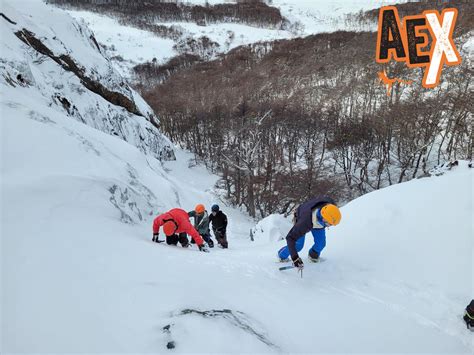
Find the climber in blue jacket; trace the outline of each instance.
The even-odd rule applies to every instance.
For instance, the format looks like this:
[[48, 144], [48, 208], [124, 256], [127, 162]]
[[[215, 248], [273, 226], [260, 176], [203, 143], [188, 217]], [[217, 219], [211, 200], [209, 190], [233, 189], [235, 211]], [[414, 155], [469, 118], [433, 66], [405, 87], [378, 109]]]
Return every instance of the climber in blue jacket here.
[[311, 232], [314, 239], [314, 244], [309, 251], [308, 258], [311, 262], [318, 262], [321, 252], [325, 247], [326, 243], [325, 228], [331, 226], [337, 225], [341, 219], [341, 213], [339, 209], [331, 198], [325, 196], [321, 196], [312, 199], [304, 203], [297, 208], [294, 216], [295, 218], [294, 225], [286, 237], [287, 246], [281, 248], [278, 252], [278, 256], [281, 262], [288, 262], [290, 255], [294, 266], [301, 269], [305, 266], [298, 254], [302, 249], [304, 245], [306, 233]]

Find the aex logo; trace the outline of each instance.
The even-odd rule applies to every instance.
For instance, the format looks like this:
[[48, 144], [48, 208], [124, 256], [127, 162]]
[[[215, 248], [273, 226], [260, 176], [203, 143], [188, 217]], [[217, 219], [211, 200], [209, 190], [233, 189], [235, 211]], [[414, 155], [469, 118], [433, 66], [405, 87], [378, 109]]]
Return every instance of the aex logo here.
[[[456, 65], [461, 63], [461, 58], [455, 47], [452, 36], [458, 14], [456, 9], [452, 8], [443, 10], [441, 16], [437, 10], [429, 10], [417, 15], [404, 17], [402, 25], [399, 18], [397, 8], [393, 6], [381, 7], [379, 18], [376, 57], [377, 63], [386, 63], [393, 59], [400, 62], [406, 62], [407, 67], [426, 67], [422, 83], [425, 88], [432, 88], [438, 85], [443, 65]], [[428, 32], [431, 36], [432, 42], [429, 52], [422, 51], [428, 44]]]

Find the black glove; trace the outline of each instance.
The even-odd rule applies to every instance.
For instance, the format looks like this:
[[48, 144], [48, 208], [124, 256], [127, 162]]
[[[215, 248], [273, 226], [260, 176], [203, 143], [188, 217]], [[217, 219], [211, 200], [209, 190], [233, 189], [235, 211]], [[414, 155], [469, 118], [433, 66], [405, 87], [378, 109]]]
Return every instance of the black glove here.
[[209, 250], [205, 244], [202, 244], [198, 246], [200, 251], [203, 252], [209, 252]]
[[154, 242], [158, 242], [159, 236], [159, 234], [158, 233], [154, 233], [153, 236], [152, 241]]
[[295, 257], [297, 258], [293, 258], [292, 256], [293, 264], [296, 268], [300, 269], [300, 270], [304, 268], [304, 264], [300, 257], [298, 256]]

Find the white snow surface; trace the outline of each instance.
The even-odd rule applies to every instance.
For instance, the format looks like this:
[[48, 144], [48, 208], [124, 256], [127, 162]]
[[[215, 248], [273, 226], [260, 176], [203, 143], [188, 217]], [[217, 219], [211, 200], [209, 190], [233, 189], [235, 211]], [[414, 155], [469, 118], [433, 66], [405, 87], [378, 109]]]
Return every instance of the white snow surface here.
[[277, 214], [273, 214], [266, 217], [259, 221], [252, 230], [252, 234], [255, 242], [260, 243], [265, 243], [278, 241], [284, 239], [288, 233], [292, 226], [291, 217], [286, 219], [283, 215]]
[[[113, 125], [94, 125], [105, 117], [104, 109], [121, 111], [71, 79], [44, 56], [38, 56], [12, 34], [12, 28], [2, 17], [0, 97], [1, 149], [0, 183], [1, 353], [165, 353], [168, 341], [176, 341], [176, 353], [421, 353], [471, 354], [474, 350], [473, 335], [467, 331], [461, 319], [464, 308], [473, 296], [473, 220], [473, 171], [464, 163], [441, 176], [415, 180], [368, 194], [342, 207], [342, 224], [328, 230], [323, 263], [310, 264], [305, 257], [312, 243], [310, 234], [301, 255], [306, 264], [302, 279], [295, 270], [279, 271], [275, 253], [285, 243], [278, 240], [292, 224], [276, 215], [257, 224], [240, 211], [227, 206], [213, 193], [217, 178], [193, 163], [191, 155], [176, 148], [177, 161], [159, 162], [154, 151], [135, 144], [135, 140], [113, 135]], [[210, 253], [151, 243], [151, 226], [154, 216], [176, 206], [190, 211], [198, 203], [219, 203], [229, 218], [229, 250], [213, 248]], [[20, 15], [26, 9], [11, 0], [1, 11], [54, 44], [46, 31], [54, 31], [66, 47], [81, 53], [88, 42], [75, 34], [74, 22], [53, 11], [49, 21], [44, 5], [32, 8], [38, 16]], [[82, 100], [98, 110], [87, 120], [76, 119], [50, 99], [55, 91], [68, 96], [83, 116], [86, 111], [78, 102]], [[31, 86], [9, 85], [5, 76], [30, 73]], [[121, 120], [124, 130], [141, 117], [127, 116]], [[93, 61], [98, 71], [108, 66], [98, 54]], [[209, 318], [185, 310], [214, 311]], [[264, 231], [252, 242], [249, 235], [251, 229]], [[88, 55], [78, 54], [77, 58], [89, 63]], [[170, 333], [162, 332], [165, 325], [170, 325]]]

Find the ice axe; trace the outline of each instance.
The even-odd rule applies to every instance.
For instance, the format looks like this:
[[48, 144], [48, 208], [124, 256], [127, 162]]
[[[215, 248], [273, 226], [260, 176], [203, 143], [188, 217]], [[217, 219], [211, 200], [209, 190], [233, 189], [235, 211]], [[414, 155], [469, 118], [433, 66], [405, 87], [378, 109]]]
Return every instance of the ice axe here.
[[[291, 269], [296, 268], [294, 265], [290, 265], [288, 266], [284, 266], [279, 268], [280, 271], [288, 270]], [[303, 276], [303, 268], [297, 268], [297, 270], [297, 271], [300, 272], [301, 279]]]

